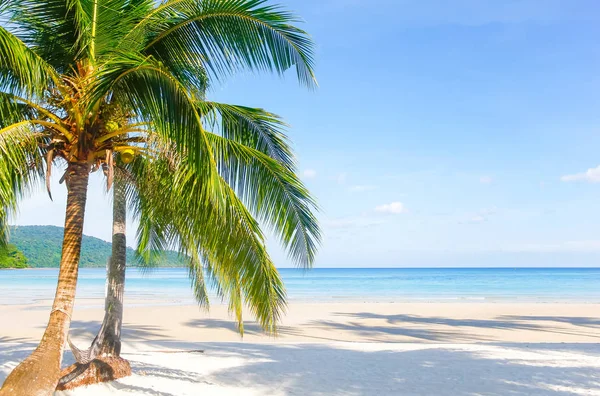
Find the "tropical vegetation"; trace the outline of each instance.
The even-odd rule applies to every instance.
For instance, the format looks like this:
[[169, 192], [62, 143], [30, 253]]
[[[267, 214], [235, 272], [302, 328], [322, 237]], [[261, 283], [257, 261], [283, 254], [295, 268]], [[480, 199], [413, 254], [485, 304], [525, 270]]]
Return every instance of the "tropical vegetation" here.
[[[157, 3], [153, 0], [0, 0], [0, 14], [10, 21], [0, 26], [0, 151], [0, 223], [5, 231], [9, 214], [17, 207], [20, 198], [48, 179], [57, 168], [66, 169], [61, 178], [68, 190], [64, 237], [56, 296], [45, 333], [37, 349], [7, 377], [0, 394], [51, 394], [58, 381], [63, 348], [67, 336], [74, 300], [90, 171], [104, 171], [109, 189], [113, 182], [116, 162], [130, 163], [135, 188], [128, 190], [140, 221], [138, 244], [141, 258], [148, 263], [169, 247], [176, 247], [187, 260], [199, 301], [208, 305], [203, 274], [205, 269], [220, 293], [227, 298], [238, 318], [245, 302], [266, 330], [274, 331], [285, 306], [285, 288], [266, 250], [258, 220], [273, 228], [298, 265], [309, 266], [313, 261], [320, 233], [311, 209], [315, 204], [296, 175], [293, 156], [282, 131], [283, 123], [275, 116], [264, 111], [206, 101], [207, 81], [217, 81], [240, 69], [271, 70], [280, 74], [294, 66], [301, 83], [313, 87], [312, 42], [305, 33], [291, 24], [297, 22], [293, 15], [261, 0], [173, 0]], [[6, 231], [0, 232], [0, 243], [6, 243]]]
[[8, 245], [0, 247], [0, 269], [7, 268], [28, 268], [28, 261], [25, 255], [16, 246], [12, 244], [8, 244]]
[[[64, 228], [52, 226], [12, 226], [10, 230], [9, 239], [11, 244], [15, 245], [27, 260], [28, 266], [32, 268], [58, 268], [60, 263]], [[111, 254], [111, 243], [88, 235], [83, 234], [79, 268], [106, 268], [107, 261]], [[178, 252], [172, 251], [167, 251], [155, 261], [156, 266], [163, 267], [181, 267], [185, 265], [185, 261], [180, 257]], [[126, 252], [127, 265], [132, 266], [140, 265], [137, 259], [135, 248], [127, 247]]]

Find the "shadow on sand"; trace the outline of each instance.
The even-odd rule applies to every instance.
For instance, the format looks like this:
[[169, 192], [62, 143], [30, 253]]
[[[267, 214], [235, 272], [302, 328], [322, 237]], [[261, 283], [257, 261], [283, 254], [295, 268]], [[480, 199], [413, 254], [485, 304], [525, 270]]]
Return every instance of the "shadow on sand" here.
[[[349, 313], [337, 312], [334, 316], [360, 320], [364, 322], [340, 321], [312, 321], [306, 325], [325, 329], [352, 332], [371, 341], [385, 341], [385, 336], [396, 335], [406, 336], [425, 341], [442, 342], [474, 342], [493, 341], [493, 339], [471, 333], [466, 329], [471, 328], [505, 330], [522, 330], [578, 336], [600, 339], [600, 327], [600, 319], [588, 317], [520, 316], [512, 316], [506, 315], [493, 319], [456, 319], [444, 317], [429, 317], [403, 314], [385, 315], [366, 312], [358, 313]], [[445, 331], [407, 328], [406, 324], [415, 325], [441, 325], [447, 327]], [[574, 325], [574, 328], [551, 326], [551, 322]], [[365, 320], [378, 323], [378, 325], [364, 324]]]
[[[241, 394], [248, 389], [287, 395], [324, 395], [341, 394], [364, 395], [516, 395], [570, 395], [600, 392], [600, 344], [475, 344], [467, 345], [330, 343], [326, 344], [281, 343], [275, 344], [221, 343], [195, 343], [179, 342], [168, 338], [159, 326], [137, 326], [125, 325], [124, 341], [148, 346], [189, 351], [203, 349], [205, 353], [185, 353], [175, 360], [198, 362], [181, 367], [156, 354], [133, 353], [124, 355], [131, 362], [134, 376], [110, 385], [117, 391], [168, 396], [194, 393], [195, 387], [238, 386]], [[565, 323], [594, 330], [600, 326], [600, 320], [592, 318], [539, 316], [505, 316], [490, 320], [445, 318], [408, 315], [381, 315], [370, 313], [338, 313], [335, 315], [377, 321], [378, 325], [368, 325], [351, 322], [317, 321], [309, 325], [326, 327], [332, 332], [354, 332], [366, 339], [378, 340], [380, 336], [400, 334], [427, 341], [440, 342], [451, 340], [481, 341], [483, 339], [466, 335], [465, 327], [550, 331], [547, 322]], [[19, 338], [0, 337], [0, 384], [11, 368], [34, 348], [35, 344]], [[220, 328], [236, 332], [233, 321], [202, 319], [184, 323], [193, 328]], [[92, 339], [100, 323], [75, 321], [72, 328], [72, 336]], [[449, 330], [407, 329], [403, 324], [447, 325]], [[247, 323], [246, 334], [260, 334], [260, 328], [254, 323]], [[300, 334], [303, 330], [283, 327], [281, 334]], [[174, 388], [177, 384], [192, 391], [183, 394]], [[221, 363], [213, 367], [204, 359], [216, 359]], [[73, 358], [68, 351], [65, 356], [65, 365]], [[331, 336], [330, 341], [342, 341]]]
[[[444, 331], [431, 329], [422, 329], [406, 328], [397, 324], [373, 325], [354, 322], [322, 321], [309, 321], [302, 327], [280, 326], [278, 335], [285, 336], [295, 336], [311, 340], [351, 342], [356, 336], [368, 342], [390, 342], [389, 336], [401, 336], [423, 341], [439, 342], [460, 341], [486, 341], [485, 337], [480, 337], [457, 330]], [[232, 332], [237, 332], [235, 325], [232, 321], [213, 319], [196, 319], [184, 323], [190, 327], [197, 328], [226, 329]], [[263, 334], [259, 326], [255, 322], [245, 323], [245, 335], [256, 335]], [[306, 327], [319, 330], [328, 330], [325, 335], [316, 335], [306, 331]], [[350, 333], [355, 337], [351, 339], [345, 335]], [[326, 334], [334, 334], [332, 337]], [[339, 314], [345, 316], [349, 314]]]
[[[308, 340], [343, 341], [352, 342], [358, 338], [368, 342], [492, 342], [498, 339], [468, 330], [470, 329], [511, 330], [523, 330], [586, 337], [593, 339], [600, 339], [600, 319], [588, 317], [517, 316], [502, 316], [492, 319], [456, 319], [444, 317], [431, 317], [401, 314], [385, 315], [367, 312], [357, 313], [336, 312], [332, 316], [341, 320], [312, 320], [298, 327], [282, 326], [279, 331], [280, 335], [301, 337]], [[195, 319], [185, 323], [186, 326], [201, 329], [221, 329], [236, 333], [238, 332], [233, 321], [214, 319]], [[246, 335], [257, 335], [262, 334], [260, 327], [254, 322], [246, 322], [245, 327]], [[307, 329], [325, 330], [323, 331], [307, 331]], [[553, 322], [563, 326], [551, 326]], [[573, 328], [565, 327], [565, 324], [573, 325]]]
[[[144, 374], [144, 380], [134, 383], [118, 382], [113, 385], [118, 390], [166, 396], [195, 394], [191, 391], [179, 393], [177, 389], [191, 390], [201, 386], [236, 386], [242, 395], [246, 389], [258, 390], [264, 394], [299, 395], [472, 395], [571, 395], [600, 390], [600, 363], [597, 357], [600, 352], [599, 345], [545, 345], [540, 348], [530, 348], [521, 344], [454, 346], [434, 346], [422, 344], [419, 348], [395, 348], [372, 350], [361, 350], [351, 344], [272, 344], [210, 343], [204, 344], [168, 343], [172, 348], [189, 349], [201, 347], [207, 351], [205, 355], [197, 355], [199, 370], [193, 368], [179, 369], [164, 366], [151, 355], [143, 359], [133, 356], [131, 361], [134, 372]], [[231, 360], [231, 365], [207, 370], [201, 359]], [[180, 387], [172, 388], [148, 383], [145, 378], [158, 378]], [[589, 362], [578, 353], [583, 351], [596, 354]]]

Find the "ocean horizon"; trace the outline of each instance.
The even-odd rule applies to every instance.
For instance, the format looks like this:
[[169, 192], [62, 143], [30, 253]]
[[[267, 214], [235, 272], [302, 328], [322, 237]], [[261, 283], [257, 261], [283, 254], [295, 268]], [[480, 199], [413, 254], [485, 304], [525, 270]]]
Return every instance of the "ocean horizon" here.
[[[279, 269], [285, 284], [290, 302], [523, 302], [600, 302], [600, 268], [543, 268], [537, 267], [515, 268], [318, 268], [307, 270], [288, 268]], [[157, 268], [149, 271], [133, 267], [127, 269], [126, 292], [126, 301], [142, 304], [144, 300], [166, 304], [194, 304], [187, 268]], [[59, 269], [0, 270], [0, 290], [1, 304], [29, 304], [53, 298]], [[106, 273], [104, 268], [84, 268], [79, 271], [77, 295], [78, 300], [104, 298]], [[220, 303], [220, 298], [211, 291], [211, 303]]]

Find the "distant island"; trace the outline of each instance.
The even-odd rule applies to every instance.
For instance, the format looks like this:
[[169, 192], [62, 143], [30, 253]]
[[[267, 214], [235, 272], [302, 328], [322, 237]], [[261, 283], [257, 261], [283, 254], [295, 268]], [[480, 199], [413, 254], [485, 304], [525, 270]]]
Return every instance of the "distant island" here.
[[[0, 268], [58, 268], [60, 263], [63, 236], [65, 228], [52, 226], [17, 226], [11, 227], [10, 238], [10, 243], [6, 249], [0, 250]], [[105, 267], [111, 252], [111, 243], [91, 236], [83, 235], [80, 264], [81, 268], [92, 268]], [[185, 264], [176, 252], [171, 251], [164, 254], [158, 265], [162, 267], [180, 267]], [[127, 247], [127, 266], [136, 266], [135, 250]]]

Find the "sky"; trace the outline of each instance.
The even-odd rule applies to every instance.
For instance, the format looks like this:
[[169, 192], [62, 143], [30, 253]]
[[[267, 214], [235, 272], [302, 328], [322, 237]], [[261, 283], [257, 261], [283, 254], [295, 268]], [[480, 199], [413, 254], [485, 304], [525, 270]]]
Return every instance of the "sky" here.
[[[283, 77], [242, 73], [212, 87], [209, 99], [262, 108], [280, 114], [290, 125], [288, 132], [298, 158], [300, 174], [319, 204], [323, 239], [315, 267], [437, 267], [600, 266], [600, 45], [600, 4], [594, 0], [455, 0], [451, 4], [445, 0], [281, 0], [277, 1], [303, 18], [301, 26], [315, 39], [319, 88], [311, 91], [299, 86], [292, 70]], [[66, 189], [53, 180], [53, 203], [43, 191], [24, 201], [13, 223], [63, 225]], [[100, 176], [91, 178], [84, 233], [109, 241], [111, 230], [111, 206]], [[268, 246], [278, 267], [293, 265], [273, 237]], [[135, 222], [128, 227], [128, 242], [135, 244]]]

